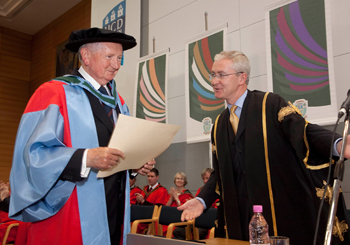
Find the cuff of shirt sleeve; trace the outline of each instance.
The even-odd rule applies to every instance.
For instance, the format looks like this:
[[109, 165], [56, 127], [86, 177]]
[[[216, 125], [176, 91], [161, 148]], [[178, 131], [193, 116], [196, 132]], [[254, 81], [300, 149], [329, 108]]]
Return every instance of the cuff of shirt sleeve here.
[[87, 154], [88, 150], [87, 148], [84, 152], [82, 162], [81, 172], [80, 174], [82, 178], [87, 178], [90, 171], [90, 167], [86, 167], [87, 158]]
[[338, 142], [342, 140], [342, 138], [337, 139], [334, 143], [333, 148], [333, 154], [331, 155], [338, 157], [341, 155], [337, 152], [337, 146]]
[[196, 197], [197, 201], [198, 199], [203, 205], [205, 210], [207, 208], [205, 203], [203, 199], [199, 197]]

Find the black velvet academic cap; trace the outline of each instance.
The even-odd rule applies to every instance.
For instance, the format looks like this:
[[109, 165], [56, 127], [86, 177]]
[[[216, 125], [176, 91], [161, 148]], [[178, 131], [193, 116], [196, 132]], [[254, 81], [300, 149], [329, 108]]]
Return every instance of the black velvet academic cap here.
[[93, 28], [85, 29], [74, 31], [72, 32], [69, 38], [69, 42], [65, 45], [66, 49], [74, 52], [78, 52], [79, 48], [83, 45], [88, 43], [103, 42], [109, 42], [120, 43], [122, 46], [124, 51], [132, 48], [137, 45], [135, 38], [129, 35], [122, 33], [114, 31], [103, 29], [98, 28]]

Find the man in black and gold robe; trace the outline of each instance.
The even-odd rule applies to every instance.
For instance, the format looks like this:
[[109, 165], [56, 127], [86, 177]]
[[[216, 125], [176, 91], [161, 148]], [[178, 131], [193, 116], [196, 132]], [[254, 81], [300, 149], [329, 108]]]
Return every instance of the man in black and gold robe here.
[[[248, 225], [253, 214], [252, 205], [264, 205], [263, 214], [269, 225], [269, 235], [281, 235], [289, 237], [291, 244], [312, 244], [316, 227], [316, 222], [321, 199], [320, 190], [324, 186], [323, 181], [327, 180], [329, 161], [329, 152], [332, 147], [337, 148], [335, 155], [337, 156], [341, 147], [341, 137], [337, 134], [334, 142], [331, 142], [333, 133], [319, 126], [306, 121], [295, 107], [276, 94], [257, 91], [249, 91], [247, 87], [249, 80], [250, 66], [248, 58], [242, 53], [237, 51], [223, 52], [215, 56], [215, 60], [210, 77], [216, 98], [225, 99], [228, 106], [216, 120], [212, 130], [213, 166], [215, 170], [197, 198], [183, 205], [180, 209], [185, 210], [182, 215], [183, 219], [191, 219], [197, 217], [217, 199], [221, 199], [218, 211], [218, 225], [216, 231], [216, 236], [249, 241]], [[341, 229], [334, 229], [335, 233], [332, 238], [333, 244], [349, 244], [349, 233], [347, 229], [349, 222], [343, 197], [340, 194], [336, 225]], [[318, 236], [317, 244], [323, 244], [327, 223], [330, 204], [326, 202], [323, 207]], [[238, 127], [232, 122], [234, 116], [230, 115], [231, 107], [239, 120]], [[350, 157], [350, 149], [347, 144], [346, 152]]]

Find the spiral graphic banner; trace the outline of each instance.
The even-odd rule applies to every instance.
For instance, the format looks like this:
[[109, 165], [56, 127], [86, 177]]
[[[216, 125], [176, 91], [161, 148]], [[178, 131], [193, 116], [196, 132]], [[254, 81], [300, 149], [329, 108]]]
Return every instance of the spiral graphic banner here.
[[166, 106], [166, 99], [167, 67], [168, 53], [163, 53], [161, 54], [155, 55], [152, 57], [149, 56], [141, 60], [138, 65], [137, 78], [136, 94], [135, 98], [136, 98], [135, 108], [136, 114], [135, 116], [139, 118], [157, 122], [166, 123], [167, 119]]
[[331, 40], [329, 32], [330, 25], [326, 13], [326, 4], [324, 0], [299, 0], [297, 1], [284, 1], [280, 2], [281, 6], [277, 3], [274, 7], [268, 11], [269, 29], [269, 54], [270, 78], [272, 91], [280, 95], [288, 101], [294, 103], [308, 120], [317, 123], [322, 124], [335, 123], [334, 116], [336, 116], [335, 99], [335, 88], [333, 76], [333, 57], [330, 44]]
[[208, 76], [210, 74], [215, 55], [224, 50], [224, 41], [226, 34], [226, 27], [220, 27], [220, 28], [207, 32], [200, 36], [198, 36], [187, 43], [186, 52], [186, 87], [187, 109], [187, 142], [196, 142], [205, 141], [210, 139], [211, 128], [216, 118], [225, 108], [225, 101], [216, 99]]

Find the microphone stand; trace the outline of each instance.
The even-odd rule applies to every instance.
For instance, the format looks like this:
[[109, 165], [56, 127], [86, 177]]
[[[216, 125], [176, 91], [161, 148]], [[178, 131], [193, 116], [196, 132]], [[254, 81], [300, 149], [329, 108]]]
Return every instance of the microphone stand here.
[[331, 206], [328, 218], [326, 233], [324, 245], [330, 245], [331, 243], [334, 220], [336, 214], [339, 196], [341, 183], [343, 179], [344, 171], [344, 152], [347, 140], [348, 131], [349, 125], [349, 115], [347, 110], [346, 112], [346, 116], [345, 121], [344, 119], [345, 124], [343, 132], [343, 142], [341, 150], [340, 157], [337, 163], [336, 164], [334, 172], [334, 180]]

